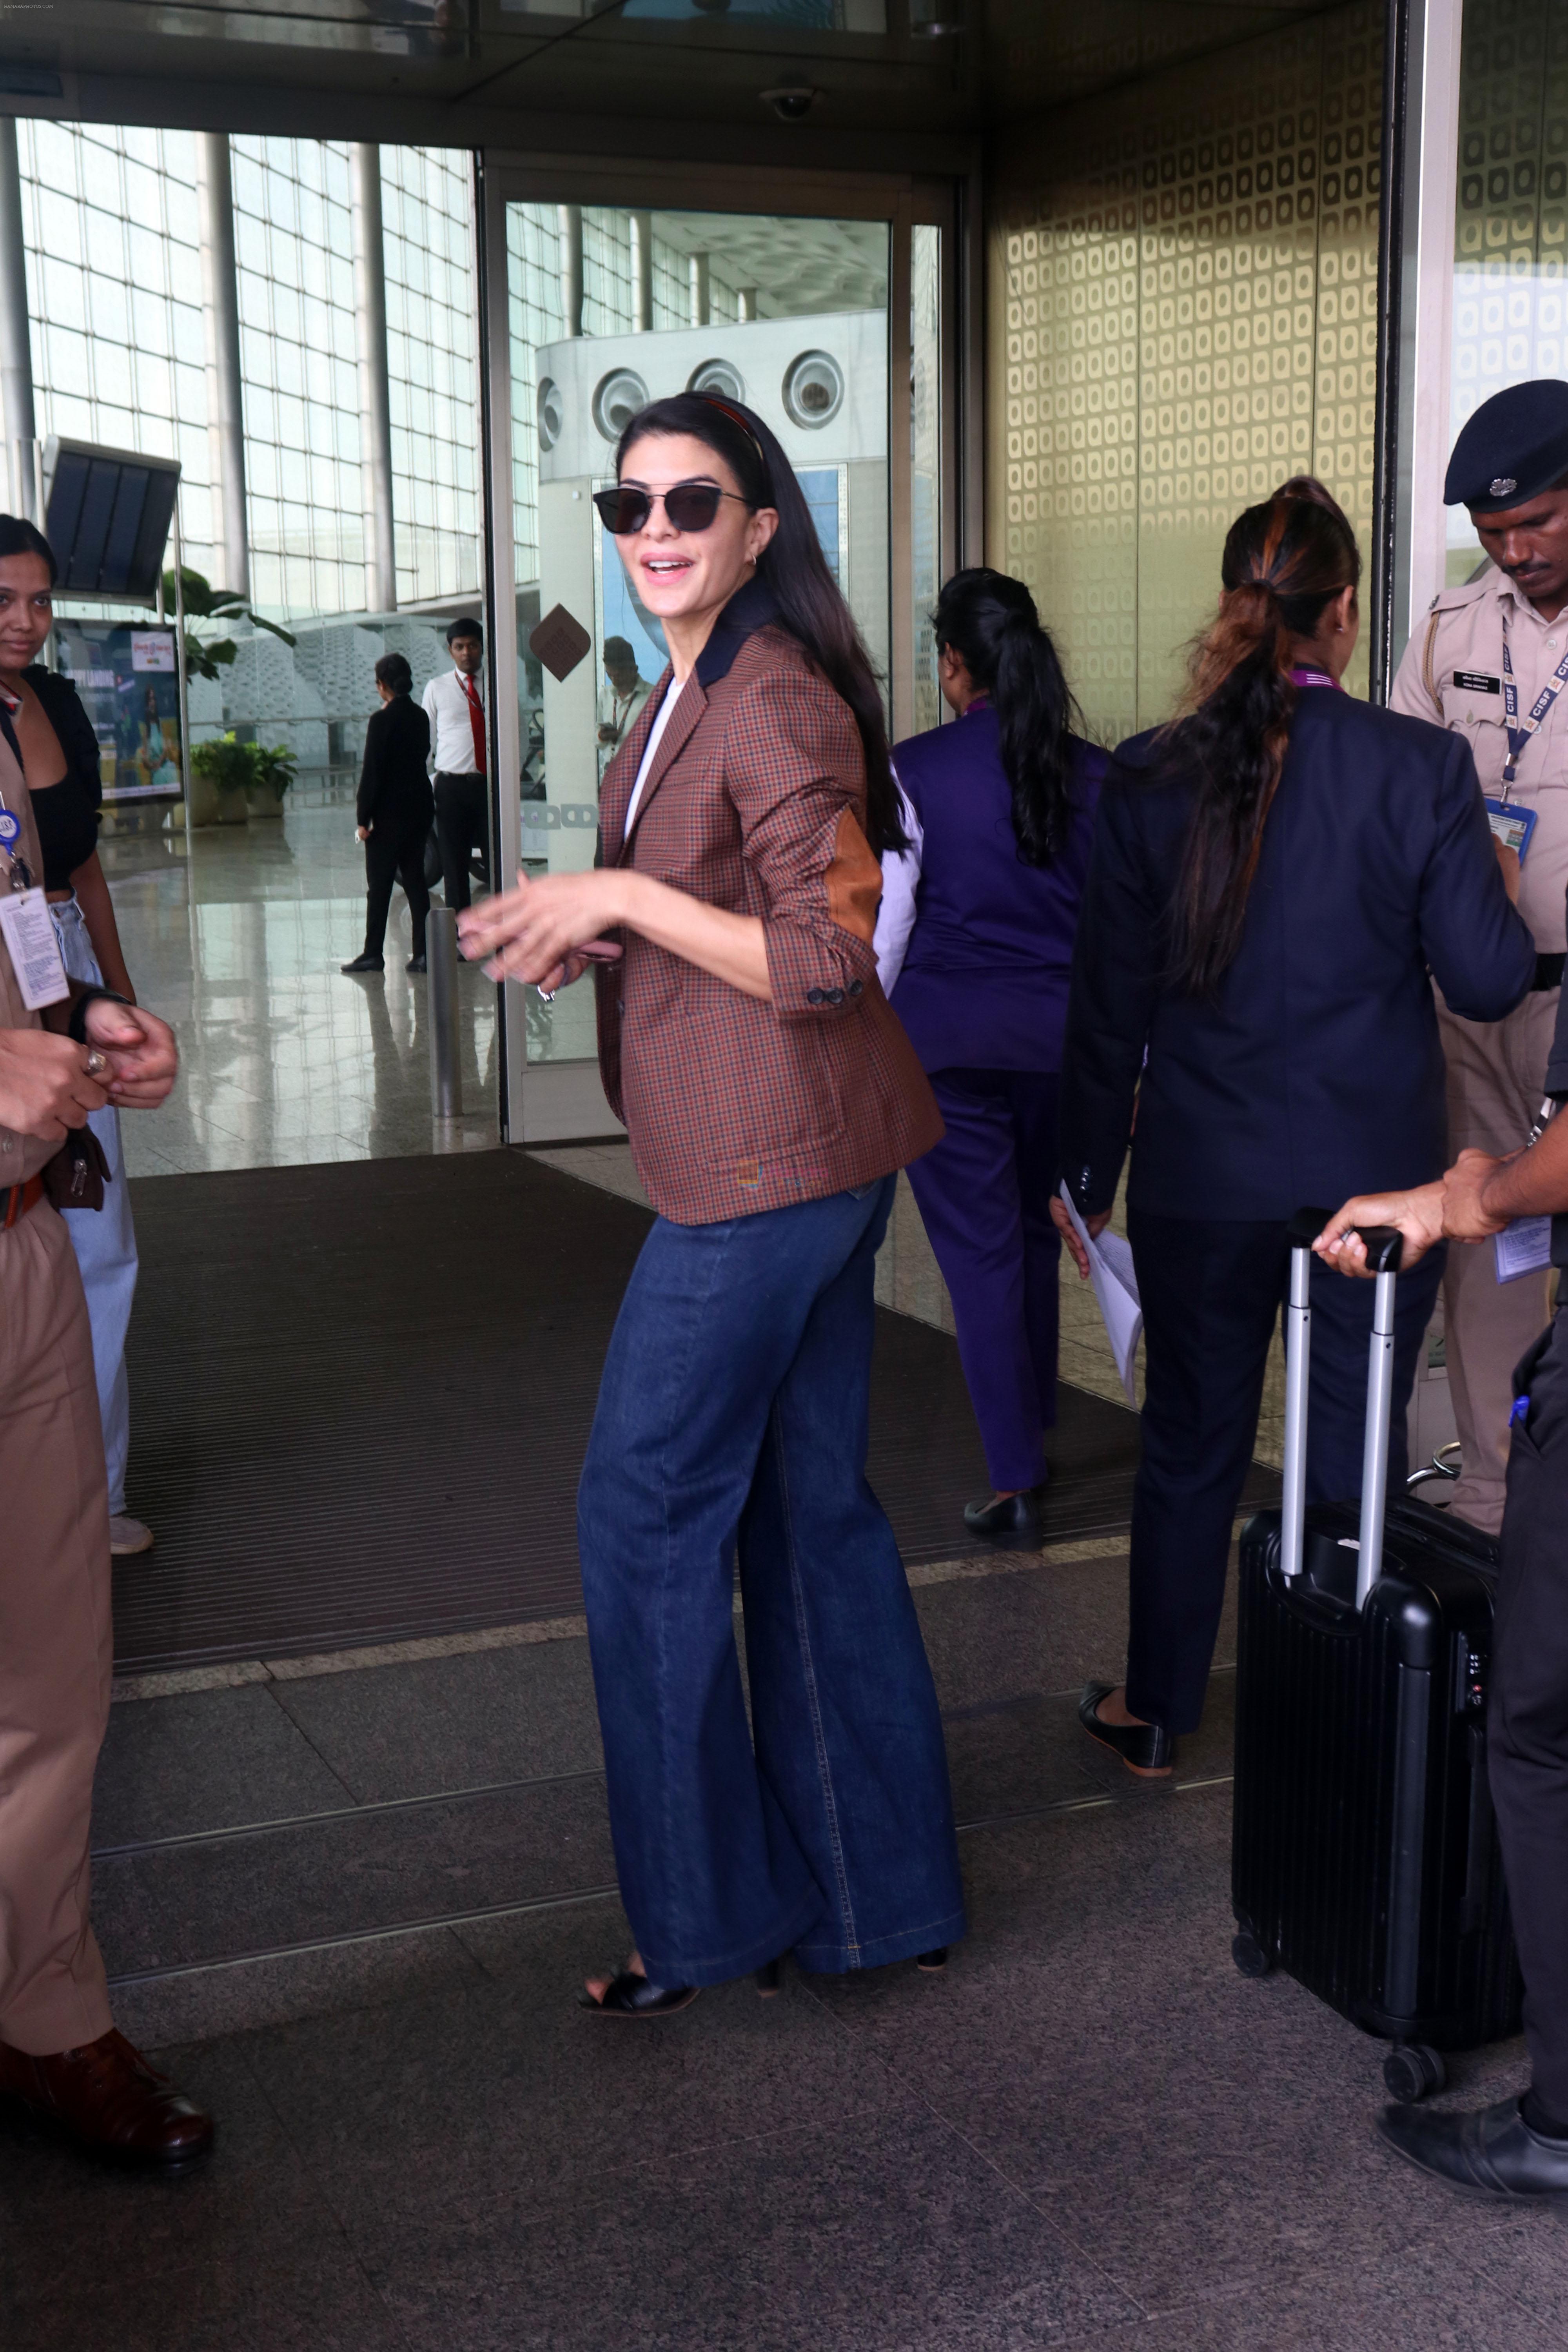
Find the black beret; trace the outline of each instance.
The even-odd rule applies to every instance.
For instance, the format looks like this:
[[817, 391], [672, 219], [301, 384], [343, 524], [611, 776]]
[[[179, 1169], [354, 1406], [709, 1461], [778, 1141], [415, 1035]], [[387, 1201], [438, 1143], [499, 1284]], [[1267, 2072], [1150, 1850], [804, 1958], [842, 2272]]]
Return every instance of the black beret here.
[[1464, 504], [1476, 515], [1500, 512], [1527, 502], [1568, 478], [1568, 382], [1543, 378], [1510, 386], [1481, 404], [1467, 420], [1454, 446], [1446, 478], [1444, 498], [1447, 505]]

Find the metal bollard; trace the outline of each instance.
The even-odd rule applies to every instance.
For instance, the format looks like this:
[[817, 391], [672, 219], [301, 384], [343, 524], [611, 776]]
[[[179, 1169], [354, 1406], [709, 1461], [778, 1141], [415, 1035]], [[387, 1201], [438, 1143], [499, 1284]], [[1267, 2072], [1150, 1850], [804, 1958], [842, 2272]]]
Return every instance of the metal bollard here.
[[427, 920], [426, 943], [432, 1115], [438, 1118], [453, 1118], [462, 1115], [458, 984], [457, 918], [450, 908], [432, 906]]

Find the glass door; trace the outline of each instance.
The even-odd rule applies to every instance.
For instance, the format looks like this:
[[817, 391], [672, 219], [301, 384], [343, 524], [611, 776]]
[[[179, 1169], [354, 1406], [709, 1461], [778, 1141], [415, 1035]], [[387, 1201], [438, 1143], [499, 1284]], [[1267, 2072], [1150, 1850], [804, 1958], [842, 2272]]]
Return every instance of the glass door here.
[[[911, 276], [910, 226], [893, 204], [875, 217], [552, 202], [509, 175], [492, 175], [487, 212], [493, 555], [502, 873], [581, 870], [595, 862], [602, 776], [667, 663], [660, 624], [641, 606], [591, 498], [612, 476], [615, 441], [647, 400], [704, 388], [754, 406], [783, 443], [815, 517], [822, 545], [888, 688], [890, 724], [934, 724], [929, 663], [918, 642], [937, 578], [942, 534], [939, 310], [940, 228], [927, 226]], [[618, 1131], [597, 1082], [593, 984], [586, 979], [546, 1005], [533, 989], [504, 988], [509, 1140], [535, 1142]], [[889, 399], [897, 382], [910, 383], [910, 400]]]

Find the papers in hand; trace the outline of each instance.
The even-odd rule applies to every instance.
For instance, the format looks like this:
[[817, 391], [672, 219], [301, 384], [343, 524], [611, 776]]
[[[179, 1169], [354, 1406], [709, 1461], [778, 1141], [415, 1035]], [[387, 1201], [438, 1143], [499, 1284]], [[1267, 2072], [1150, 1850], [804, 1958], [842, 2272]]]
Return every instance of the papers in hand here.
[[1131, 1405], [1137, 1410], [1134, 1363], [1143, 1319], [1131, 1247], [1124, 1237], [1107, 1230], [1097, 1240], [1090, 1238], [1064, 1182], [1060, 1190], [1075, 1230], [1087, 1253], [1090, 1267], [1090, 1276], [1118, 1371]]
[[1543, 1271], [1550, 1264], [1552, 1218], [1548, 1215], [1518, 1218], [1495, 1235], [1496, 1276], [1500, 1284], [1510, 1282], [1528, 1275]]

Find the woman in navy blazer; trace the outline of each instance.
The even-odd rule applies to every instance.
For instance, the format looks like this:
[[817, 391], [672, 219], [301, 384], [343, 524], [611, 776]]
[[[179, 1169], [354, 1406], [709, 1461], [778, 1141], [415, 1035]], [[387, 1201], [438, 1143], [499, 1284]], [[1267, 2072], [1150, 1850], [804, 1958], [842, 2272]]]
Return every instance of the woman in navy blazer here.
[[[1251, 1454], [1268, 1349], [1288, 1280], [1287, 1222], [1300, 1207], [1430, 1181], [1445, 1165], [1444, 1070], [1430, 979], [1466, 1019], [1500, 1020], [1533, 984], [1534, 946], [1505, 888], [1469, 750], [1461, 738], [1349, 698], [1338, 683], [1356, 643], [1359, 553], [1345, 518], [1318, 484], [1300, 481], [1241, 515], [1226, 538], [1218, 617], [1195, 649], [1188, 699], [1172, 725], [1121, 745], [1104, 786], [1072, 984], [1063, 1084], [1062, 1160], [1066, 1182], [1092, 1234], [1104, 1226], [1131, 1141], [1128, 1223], [1145, 1318], [1146, 1395], [1131, 1538], [1131, 1623], [1125, 1685], [1089, 1685], [1079, 1712], [1085, 1727], [1139, 1772], [1169, 1772], [1176, 1737], [1198, 1726], [1223, 1598], [1233, 1517]], [[1314, 1290], [1308, 1500], [1352, 1496], [1360, 1491], [1370, 1308], [1363, 1285], [1321, 1282]], [[1398, 1286], [1391, 1483], [1405, 1472], [1405, 1413], [1441, 1271], [1436, 1251]]]
[[894, 752], [910, 849], [884, 857], [884, 895], [877, 933], [879, 975], [932, 1083], [947, 1134], [907, 1171], [952, 1301], [958, 1344], [995, 1493], [964, 1511], [969, 1530], [1009, 1546], [1038, 1544], [1045, 1431], [1055, 1424], [1059, 1242], [1048, 1208], [1056, 1179], [1058, 1091], [1071, 959], [1104, 755], [1072, 732], [1074, 708], [1052, 643], [1023, 583], [987, 569], [967, 569], [947, 582], [933, 614], [942, 693], [960, 720], [901, 742]]

